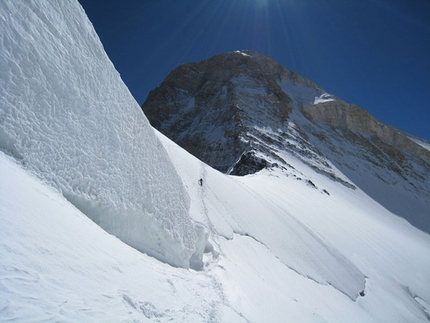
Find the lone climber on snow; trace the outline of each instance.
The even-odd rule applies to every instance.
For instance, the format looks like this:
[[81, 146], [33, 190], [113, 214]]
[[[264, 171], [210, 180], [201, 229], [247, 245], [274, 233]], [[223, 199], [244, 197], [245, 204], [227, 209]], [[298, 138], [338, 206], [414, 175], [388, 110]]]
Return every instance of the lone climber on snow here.
[[203, 184], [203, 180], [201, 177], [198, 181], [200, 186], [204, 185]]

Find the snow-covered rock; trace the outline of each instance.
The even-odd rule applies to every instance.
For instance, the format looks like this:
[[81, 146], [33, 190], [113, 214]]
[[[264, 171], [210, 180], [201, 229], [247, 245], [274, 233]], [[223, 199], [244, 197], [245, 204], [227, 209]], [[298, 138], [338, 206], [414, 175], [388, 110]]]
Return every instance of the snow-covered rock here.
[[103, 47], [84, 11], [77, 1], [67, 1], [60, 4], [54, 1], [33, 2], [9, 0], [1, 2], [0, 39], [2, 46], [0, 57], [0, 149], [18, 160], [28, 169], [57, 189], [71, 202], [107, 231], [134, 247], [173, 265], [188, 268], [191, 257], [196, 264], [204, 248], [204, 234], [198, 233], [188, 214], [189, 198], [169, 158], [139, 107], [126, 87], [104, 51]]
[[294, 156], [333, 180], [351, 188], [359, 187], [392, 212], [403, 217], [422, 230], [430, 233], [430, 151], [417, 140], [410, 139], [410, 135], [379, 121], [362, 108], [345, 102], [339, 98], [326, 92], [313, 82], [282, 66], [267, 55], [251, 51], [237, 51], [217, 55], [197, 63], [184, 64], [172, 71], [159, 87], [150, 92], [142, 108], [153, 126], [201, 160], [222, 172], [237, 175], [253, 174], [264, 168], [283, 168], [286, 174], [311, 179], [298, 173], [288, 159]]

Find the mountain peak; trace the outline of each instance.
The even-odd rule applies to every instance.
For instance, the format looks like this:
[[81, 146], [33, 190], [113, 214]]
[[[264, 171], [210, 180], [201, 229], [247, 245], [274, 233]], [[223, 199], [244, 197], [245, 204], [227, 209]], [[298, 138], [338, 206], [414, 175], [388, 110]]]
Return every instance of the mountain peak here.
[[[430, 207], [430, 178], [430, 151], [423, 141], [379, 121], [362, 108], [345, 102], [339, 98], [326, 92], [319, 86], [295, 72], [289, 70], [265, 54], [246, 50], [220, 54], [196, 63], [183, 64], [171, 72], [161, 85], [150, 93], [142, 108], [152, 125], [196, 157], [222, 172], [234, 175], [246, 175], [255, 173], [263, 169], [281, 168], [287, 176], [294, 176], [310, 181], [294, 164], [298, 160], [314, 170], [347, 187], [354, 188], [358, 186], [394, 213], [406, 217], [411, 222], [426, 231], [430, 231], [430, 226], [424, 218]], [[410, 215], [405, 203], [392, 203], [393, 196], [398, 196], [398, 200], [409, 201], [419, 200], [421, 215]], [[381, 184], [386, 193], [382, 194], [375, 183]]]
[[[267, 55], [253, 51], [245, 50], [219, 54], [198, 63], [184, 64], [173, 70], [161, 85], [151, 92], [142, 107], [152, 125], [194, 155], [218, 170], [235, 174], [234, 165], [240, 160], [242, 155], [249, 156], [269, 150], [273, 156], [272, 141], [279, 141], [277, 146], [285, 146], [286, 137], [301, 142], [304, 149], [316, 152], [304, 130], [310, 122], [318, 126], [327, 125], [342, 132], [349, 131], [360, 136], [376, 138], [386, 144], [383, 149], [385, 154], [399, 156], [406, 153], [430, 162], [430, 152], [403, 133], [378, 121], [365, 110], [353, 104], [349, 104], [326, 92], [316, 84], [293, 71], [287, 69]], [[280, 158], [266, 158], [266, 165], [280, 162], [285, 165]], [[250, 167], [246, 173], [240, 172], [236, 174], [244, 175], [258, 171], [259, 167]], [[279, 133], [274, 137], [261, 129], [270, 129], [274, 133]], [[294, 109], [296, 117], [290, 117]], [[255, 160], [252, 164], [263, 165]]]
[[[293, 99], [284, 92], [280, 84], [287, 81], [307, 89], [313, 94], [322, 94], [323, 90], [298, 74], [285, 68], [267, 55], [252, 51], [236, 51], [217, 55], [197, 63], [184, 64], [173, 70], [161, 85], [150, 93], [142, 108], [153, 126], [181, 145], [187, 150], [220, 171], [227, 172], [243, 153], [256, 143], [245, 135], [255, 126], [270, 127], [279, 127], [285, 124], [293, 107]], [[263, 113], [266, 118], [260, 118]]]

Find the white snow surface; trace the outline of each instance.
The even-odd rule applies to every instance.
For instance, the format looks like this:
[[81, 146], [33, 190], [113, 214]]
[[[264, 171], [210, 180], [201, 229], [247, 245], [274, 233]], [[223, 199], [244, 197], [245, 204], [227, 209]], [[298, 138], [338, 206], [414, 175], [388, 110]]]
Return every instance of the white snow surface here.
[[[110, 63], [82, 9], [76, 2], [62, 2], [61, 8], [49, 2], [3, 1], [0, 34], [4, 50], [0, 51], [0, 122], [0, 275], [0, 322], [349, 322], [429, 322], [430, 316], [430, 236], [388, 211], [359, 189], [352, 189], [318, 172], [298, 157], [285, 152], [282, 156], [294, 171], [275, 168], [244, 177], [224, 175], [206, 165], [151, 128]], [[171, 266], [136, 250], [105, 231], [84, 214], [100, 221], [101, 215], [122, 228], [112, 227], [126, 243], [126, 236], [140, 236], [141, 229], [148, 234], [141, 250], [170, 263], [187, 267], [191, 252], [203, 253], [203, 269], [198, 271]], [[300, 88], [304, 100], [313, 100], [319, 93], [307, 93]], [[346, 176], [332, 166], [339, 177]]]
[[314, 102], [315, 105], [321, 103], [329, 102], [337, 100], [333, 97], [333, 96], [327, 93], [324, 93], [317, 97], [315, 97]]
[[[208, 181], [212, 184], [191, 194], [191, 196], [199, 195], [199, 200], [192, 203], [192, 216], [198, 221], [206, 224], [216, 236], [221, 235], [228, 239], [233, 239], [235, 235], [250, 237], [271, 250], [276, 257], [287, 266], [301, 275], [322, 284], [330, 284], [355, 300], [358, 295], [365, 287], [364, 275], [335, 248], [324, 241], [283, 207], [283, 203], [274, 203], [263, 198], [260, 192], [244, 188], [240, 183], [240, 178], [229, 178], [218, 172], [206, 172], [202, 163], [196, 160], [193, 167], [190, 167], [190, 163], [183, 150], [184, 156], [175, 157], [182, 151], [172, 153], [177, 164], [177, 168], [186, 183], [192, 181], [198, 171], [203, 182]], [[171, 141], [159, 134], [169, 152], [177, 149]], [[217, 200], [221, 201], [223, 212], [219, 212], [219, 202], [212, 205]], [[186, 165], [176, 161], [186, 160]], [[194, 209], [196, 203], [198, 208]], [[218, 210], [213, 212], [208, 210]]]
[[55, 1], [30, 2], [26, 1], [1, 1], [0, 33], [2, 48], [0, 55], [0, 149], [19, 160], [28, 169], [57, 189], [72, 203], [102, 227], [132, 246], [171, 264], [188, 268], [191, 257], [199, 258], [205, 245], [204, 234], [196, 235], [196, 229], [188, 215], [189, 197], [167, 155], [140, 109], [107, 56], [91, 24], [77, 1], [69, 1], [59, 4]]
[[430, 151], [430, 141], [417, 138], [410, 136], [409, 138], [424, 148]]
[[[328, 191], [330, 196], [278, 170], [261, 172], [256, 175], [241, 178], [224, 175], [207, 166], [164, 138], [164, 143], [176, 165], [191, 199], [191, 216], [207, 226], [210, 232], [210, 243], [205, 253], [203, 270], [195, 271], [172, 267], [136, 251], [103, 230], [85, 216], [60, 194], [25, 170], [11, 158], [0, 152], [0, 181], [10, 185], [0, 185], [0, 258], [0, 321], [10, 322], [59, 321], [84, 322], [264, 322], [426, 322], [430, 305], [430, 237], [384, 209], [360, 191], [349, 189], [316, 173], [311, 173], [314, 182]], [[315, 254], [311, 248], [324, 249], [316, 245], [314, 234], [337, 250], [366, 276], [364, 295], [353, 300], [334, 285], [319, 283], [289, 266], [279, 255], [280, 251], [268, 237], [273, 233], [292, 254], [292, 260], [300, 252], [326, 257], [327, 253]], [[277, 228], [293, 217], [313, 233], [306, 235], [298, 225], [281, 235]], [[249, 205], [263, 211], [260, 217], [251, 214], [248, 225], [244, 218], [250, 211]], [[270, 215], [276, 206], [287, 214], [287, 220]], [[290, 234], [302, 236], [302, 241], [292, 246]], [[345, 269], [333, 267], [333, 276], [341, 275]], [[203, 187], [198, 184], [199, 175], [203, 180]], [[314, 266], [311, 258], [308, 267]], [[249, 199], [251, 194], [256, 200]]]
[[144, 322], [159, 321], [193, 322], [208, 321], [212, 311], [218, 311], [220, 317], [228, 321], [244, 322], [228, 306], [224, 305], [210, 277], [183, 269], [169, 266], [135, 250], [104, 231], [56, 191], [25, 170], [0, 151], [0, 209], [0, 318], [0, 322]]
[[[168, 151], [191, 197], [191, 216], [206, 225], [210, 231], [210, 241], [219, 252], [218, 267], [227, 262], [232, 262], [238, 269], [230, 283], [224, 285], [227, 290], [235, 295], [240, 291], [240, 296], [234, 297], [240, 307], [236, 308], [253, 322], [317, 321], [336, 322], [427, 321], [430, 301], [430, 236], [412, 226], [408, 222], [386, 210], [359, 189], [351, 189], [314, 170], [300, 159], [290, 155], [281, 156], [297, 171], [293, 176], [279, 169], [265, 170], [253, 175], [242, 177], [229, 176], [219, 173], [187, 153], [161, 134], [157, 133]], [[316, 306], [313, 319], [299, 313], [310, 313], [295, 302], [301, 297], [308, 306]], [[299, 174], [310, 177], [316, 188], [308, 184]], [[270, 308], [276, 313], [268, 320], [266, 308]], [[205, 267], [212, 270], [213, 262], [207, 261]], [[203, 186], [199, 186], [196, 179], [203, 178]], [[363, 277], [366, 284], [360, 285]], [[258, 298], [260, 294], [268, 299]], [[357, 296], [362, 291], [364, 296]]]
[[247, 56], [251, 56], [242, 51], [236, 50], [235, 53], [242, 54], [240, 55]]

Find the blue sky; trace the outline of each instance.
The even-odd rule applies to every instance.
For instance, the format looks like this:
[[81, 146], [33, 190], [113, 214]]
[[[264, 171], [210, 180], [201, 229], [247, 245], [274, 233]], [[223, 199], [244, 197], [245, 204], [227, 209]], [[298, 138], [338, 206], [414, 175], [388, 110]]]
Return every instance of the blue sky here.
[[366, 109], [377, 118], [419, 137], [430, 140], [430, 0], [103, 0], [79, 0], [93, 24], [110, 58], [139, 104], [143, 103], [149, 91], [159, 85], [172, 69], [183, 63], [196, 62], [223, 52], [245, 49], [256, 50], [267, 54], [289, 69], [293, 70], [313, 81], [330, 93]]

